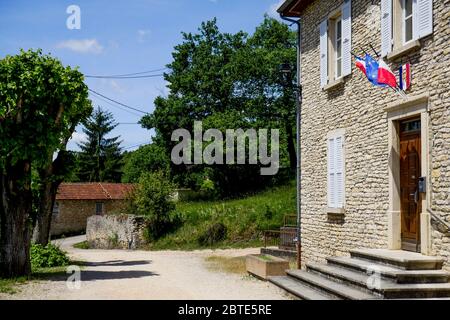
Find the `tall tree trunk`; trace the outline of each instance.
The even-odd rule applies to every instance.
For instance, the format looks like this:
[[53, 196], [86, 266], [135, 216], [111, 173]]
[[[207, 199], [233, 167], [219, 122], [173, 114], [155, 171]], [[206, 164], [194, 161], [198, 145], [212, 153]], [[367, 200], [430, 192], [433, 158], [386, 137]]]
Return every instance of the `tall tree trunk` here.
[[295, 169], [297, 165], [297, 157], [294, 139], [294, 135], [292, 126], [291, 125], [288, 120], [285, 120], [285, 127], [287, 135], [287, 146], [289, 155], [290, 163], [290, 167], [291, 169]]
[[38, 208], [33, 234], [33, 242], [44, 246], [48, 244], [50, 238], [52, 214], [58, 188], [63, 180], [63, 174], [64, 166], [70, 166], [67, 162], [67, 152], [63, 150], [60, 150], [56, 159], [46, 168], [40, 171], [39, 175], [41, 182], [41, 186], [39, 191]]
[[[1, 195], [0, 202], [0, 238], [1, 242], [0, 255], [0, 276], [8, 278], [29, 275], [31, 271], [30, 258], [30, 245], [31, 227], [30, 218], [32, 207], [32, 197], [30, 185], [30, 164], [26, 162], [19, 162], [6, 170], [5, 173], [0, 174], [0, 191]], [[18, 188], [21, 184], [24, 188]]]

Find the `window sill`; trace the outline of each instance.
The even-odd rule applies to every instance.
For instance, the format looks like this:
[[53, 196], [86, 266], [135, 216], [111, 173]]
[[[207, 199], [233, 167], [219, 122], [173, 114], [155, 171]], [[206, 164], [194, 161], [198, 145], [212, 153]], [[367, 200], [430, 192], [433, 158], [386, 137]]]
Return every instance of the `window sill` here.
[[420, 48], [421, 47], [420, 42], [421, 41], [415, 40], [414, 40], [403, 46], [394, 50], [390, 53], [387, 55], [387, 59], [391, 61], [394, 60]]
[[325, 91], [330, 90], [344, 83], [344, 77], [341, 77], [341, 78], [334, 80], [331, 82], [330, 82], [325, 86], [324, 86], [322, 90]]
[[331, 216], [343, 216], [345, 213], [345, 208], [332, 208], [328, 207], [327, 209], [326, 207], [326, 213]]

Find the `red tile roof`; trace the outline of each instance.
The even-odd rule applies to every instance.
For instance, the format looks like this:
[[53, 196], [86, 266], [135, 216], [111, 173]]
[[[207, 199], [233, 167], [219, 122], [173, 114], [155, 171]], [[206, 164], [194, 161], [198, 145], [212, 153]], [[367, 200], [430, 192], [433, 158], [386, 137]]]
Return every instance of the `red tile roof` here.
[[63, 183], [59, 186], [57, 194], [56, 200], [120, 200], [125, 199], [130, 191], [134, 188], [134, 184], [106, 183]]

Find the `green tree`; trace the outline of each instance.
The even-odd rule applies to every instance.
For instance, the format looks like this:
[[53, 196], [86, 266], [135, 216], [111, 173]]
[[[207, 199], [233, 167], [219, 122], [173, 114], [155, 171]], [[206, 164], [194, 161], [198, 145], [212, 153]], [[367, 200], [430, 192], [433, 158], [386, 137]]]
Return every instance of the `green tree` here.
[[152, 144], [141, 147], [137, 150], [124, 155], [124, 163], [122, 181], [124, 183], [137, 183], [143, 173], [161, 171], [168, 173], [170, 165], [170, 159], [163, 147], [153, 142]]
[[[295, 34], [285, 25], [266, 16], [263, 22], [251, 37], [241, 31], [235, 34], [221, 33], [215, 20], [202, 23], [196, 34], [183, 33], [183, 42], [175, 47], [173, 54], [173, 61], [169, 66], [170, 72], [164, 75], [171, 93], [166, 97], [158, 97], [155, 101], [155, 111], [141, 120], [143, 127], [155, 130], [158, 142], [169, 155], [176, 142], [171, 141], [172, 132], [179, 128], [184, 128], [192, 132], [194, 121], [203, 121], [203, 129], [216, 128], [222, 130], [240, 128], [244, 129], [255, 128], [280, 129], [281, 137], [280, 145], [281, 165], [294, 168], [296, 164], [294, 137], [295, 120], [294, 77], [282, 79], [279, 69], [281, 63], [290, 63], [295, 66], [296, 53], [295, 46]], [[240, 192], [266, 185], [271, 179], [260, 177], [260, 165], [235, 166], [209, 166], [212, 171], [209, 176], [215, 183], [219, 192], [225, 195], [231, 192]], [[171, 177], [181, 185], [192, 187], [191, 182], [202, 180], [194, 177], [205, 176], [206, 165], [184, 166], [176, 166], [171, 164]]]
[[53, 166], [53, 153], [65, 150], [65, 143], [72, 134], [76, 124], [91, 113], [92, 109], [88, 96], [88, 91], [81, 73], [69, 67], [65, 67], [56, 59], [48, 55], [42, 55], [41, 51], [21, 51], [19, 55], [5, 57], [0, 62], [0, 205], [0, 276], [12, 277], [30, 274], [30, 243], [33, 214], [32, 208], [33, 198], [31, 183], [32, 168], [38, 172], [47, 171], [42, 182], [46, 184], [52, 182], [54, 171], [47, 169]]
[[146, 217], [149, 223], [149, 239], [157, 239], [166, 233], [175, 223], [176, 218], [172, 214], [175, 208], [175, 205], [171, 198], [176, 187], [162, 171], [156, 171], [158, 172], [145, 173], [140, 177], [138, 185], [131, 195], [131, 209], [133, 213]]
[[120, 136], [108, 138], [108, 134], [117, 126], [111, 113], [103, 110], [99, 106], [87, 121], [85, 121], [83, 131], [87, 137], [87, 141], [80, 143], [79, 146], [81, 150], [78, 160], [78, 178], [84, 182], [120, 182], [122, 171], [121, 141], [119, 141]]

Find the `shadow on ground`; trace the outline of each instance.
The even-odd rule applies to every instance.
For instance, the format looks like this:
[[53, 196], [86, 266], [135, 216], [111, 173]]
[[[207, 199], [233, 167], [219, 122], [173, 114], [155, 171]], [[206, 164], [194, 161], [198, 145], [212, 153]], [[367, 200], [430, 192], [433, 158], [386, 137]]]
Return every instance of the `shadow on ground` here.
[[147, 265], [152, 263], [152, 261], [141, 260], [137, 261], [136, 261], [135, 261], [113, 260], [115, 261], [94, 262], [83, 262], [82, 265], [85, 266], [113, 266], [111, 267], [118, 266], [130, 266]]

